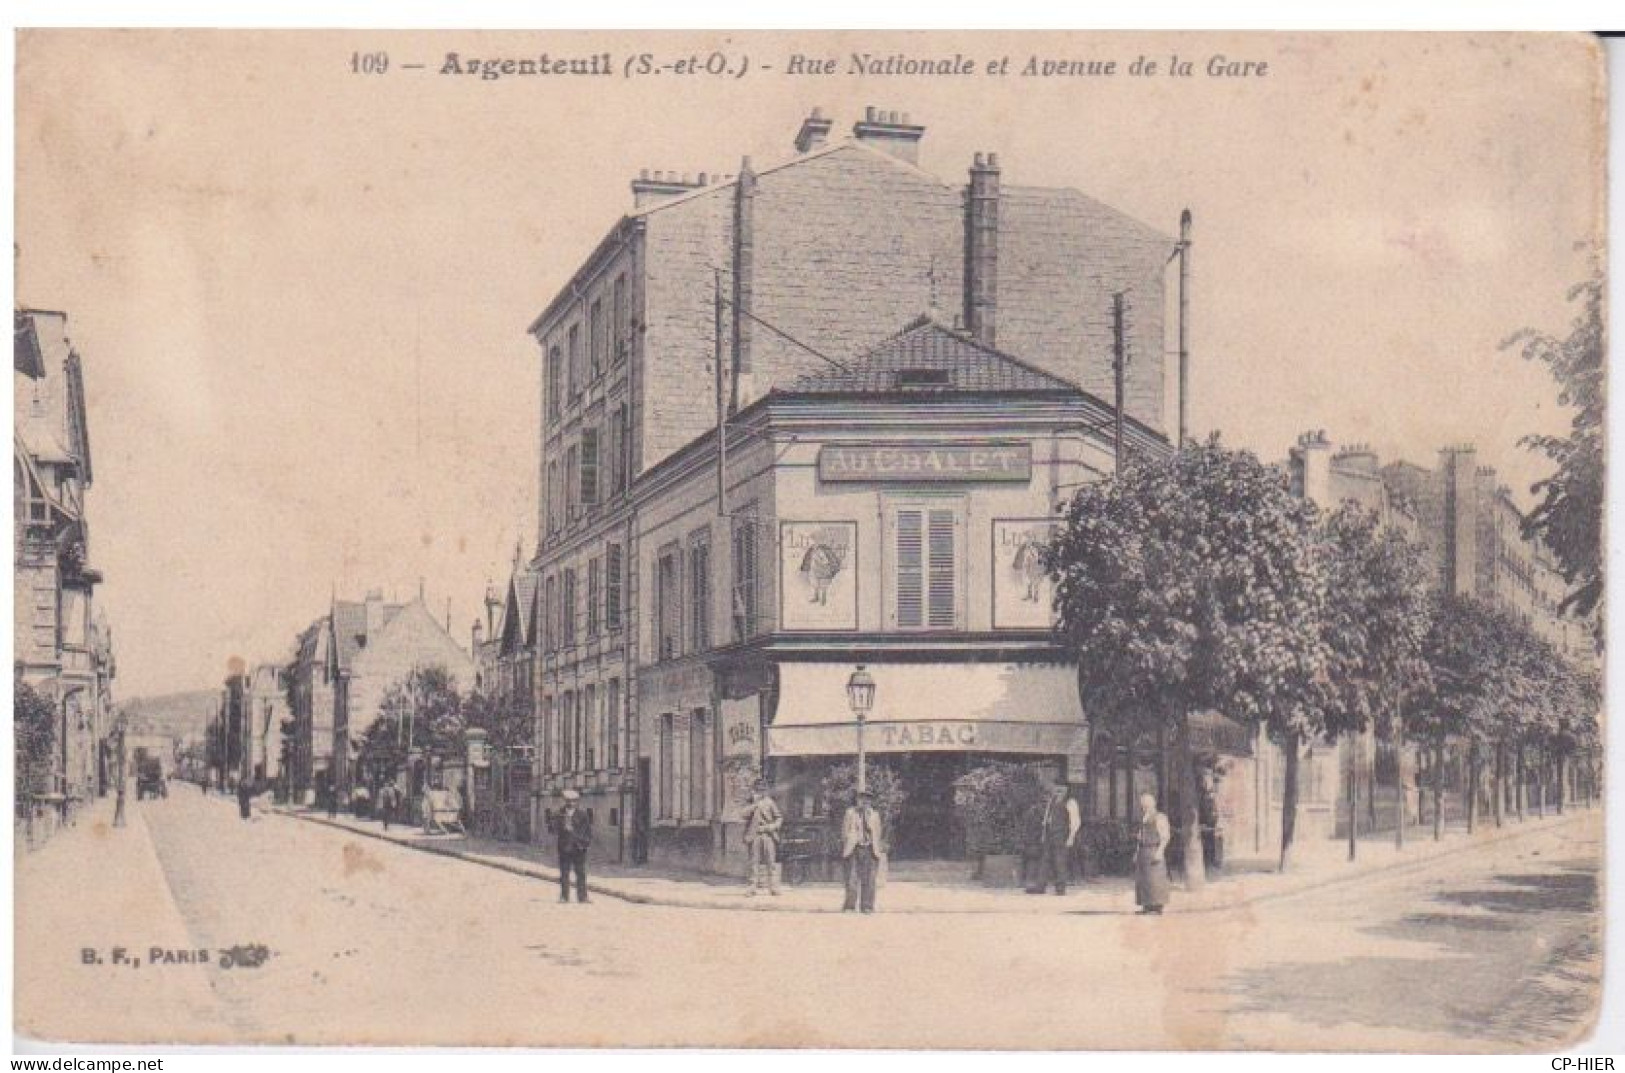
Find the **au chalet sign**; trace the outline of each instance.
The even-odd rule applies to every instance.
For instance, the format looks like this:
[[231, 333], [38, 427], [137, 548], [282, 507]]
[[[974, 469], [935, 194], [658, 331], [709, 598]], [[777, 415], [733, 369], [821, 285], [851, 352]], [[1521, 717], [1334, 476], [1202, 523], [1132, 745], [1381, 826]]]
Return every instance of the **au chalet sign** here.
[[825, 445], [820, 449], [818, 465], [820, 479], [833, 482], [943, 482], [1028, 481], [1031, 477], [1031, 445], [1027, 443], [978, 444], [898, 444]]

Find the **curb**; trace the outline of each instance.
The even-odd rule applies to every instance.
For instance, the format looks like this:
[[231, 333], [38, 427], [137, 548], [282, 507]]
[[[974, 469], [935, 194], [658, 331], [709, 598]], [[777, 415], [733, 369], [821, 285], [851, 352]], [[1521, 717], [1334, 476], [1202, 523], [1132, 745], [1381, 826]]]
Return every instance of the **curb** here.
[[[1571, 824], [1591, 813], [1589, 809], [1544, 819], [1551, 822], [1532, 827], [1518, 826], [1493, 835], [1473, 838], [1422, 857], [1396, 861], [1372, 868], [1335, 873], [1282, 890], [1270, 890], [1209, 905], [1187, 905], [1169, 915], [1190, 915], [1228, 911], [1242, 906], [1288, 898], [1342, 883], [1378, 876], [1417, 870], [1433, 862], [1488, 845]], [[358, 828], [335, 820], [276, 807], [269, 810], [271, 814], [315, 824], [404, 848], [494, 869], [520, 877], [558, 883], [558, 870], [479, 856], [442, 844], [394, 839], [382, 831]], [[589, 881], [588, 892], [632, 904], [713, 911], [759, 913], [835, 914], [842, 911], [836, 908], [808, 908], [759, 901], [748, 905], [719, 905], [710, 901], [641, 894]], [[1055, 916], [1082, 915], [1084, 910], [1065, 911], [1052, 914], [1016, 912], [1000, 909], [926, 909], [904, 910], [911, 915], [982, 915]], [[1132, 909], [1124, 909], [1121, 915], [1136, 916]]]

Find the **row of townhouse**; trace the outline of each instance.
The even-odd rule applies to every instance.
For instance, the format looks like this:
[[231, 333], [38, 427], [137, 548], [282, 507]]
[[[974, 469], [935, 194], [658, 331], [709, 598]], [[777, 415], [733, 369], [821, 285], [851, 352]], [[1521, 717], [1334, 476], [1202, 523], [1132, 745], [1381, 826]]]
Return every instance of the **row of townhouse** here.
[[68, 335], [66, 313], [20, 307], [14, 314], [14, 674], [17, 685], [29, 689], [50, 707], [49, 756], [19, 757], [16, 804], [20, 818], [32, 822], [38, 812], [49, 807], [64, 815], [85, 801], [111, 790], [117, 775], [117, 716], [112, 695], [116, 670], [112, 634], [104, 612], [96, 606], [95, 591], [104, 578], [92, 561], [87, 499], [93, 476], [82, 357]]
[[[412, 600], [387, 601], [381, 590], [372, 590], [360, 601], [334, 599], [327, 610], [298, 635], [293, 657], [280, 676], [291, 732], [286, 750], [290, 793], [301, 802], [325, 801], [333, 794], [342, 803], [368, 781], [368, 774], [358, 771], [356, 762], [362, 737], [381, 713], [381, 704], [391, 687], [405, 683], [414, 672], [440, 667], [459, 690], [474, 684], [474, 661], [426, 605], [422, 591]], [[429, 770], [430, 758], [416, 757], [410, 790], [415, 794], [436, 773]]]

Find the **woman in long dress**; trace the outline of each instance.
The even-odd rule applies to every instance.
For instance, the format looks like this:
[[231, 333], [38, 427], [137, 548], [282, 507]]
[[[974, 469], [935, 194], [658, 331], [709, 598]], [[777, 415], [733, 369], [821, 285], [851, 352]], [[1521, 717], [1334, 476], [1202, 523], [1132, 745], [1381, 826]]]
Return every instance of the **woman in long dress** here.
[[1154, 795], [1145, 792], [1139, 798], [1142, 812], [1137, 829], [1137, 842], [1135, 856], [1136, 900], [1140, 913], [1161, 914], [1168, 900], [1170, 886], [1165, 855], [1171, 834], [1170, 824], [1166, 816], [1157, 809]]

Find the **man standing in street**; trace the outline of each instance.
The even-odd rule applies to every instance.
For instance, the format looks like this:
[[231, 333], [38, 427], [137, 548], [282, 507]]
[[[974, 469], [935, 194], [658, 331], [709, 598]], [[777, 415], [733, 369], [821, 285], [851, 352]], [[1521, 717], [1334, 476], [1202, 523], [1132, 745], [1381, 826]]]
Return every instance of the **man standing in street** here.
[[236, 792], [241, 820], [249, 820], [251, 815], [252, 791], [251, 781], [246, 778], [239, 778]]
[[378, 812], [383, 824], [383, 829], [387, 832], [390, 828], [397, 807], [396, 802], [397, 791], [393, 782], [386, 782], [380, 790], [378, 798]]
[[846, 889], [843, 913], [859, 909], [865, 914], [874, 912], [876, 880], [879, 864], [885, 852], [881, 819], [873, 804], [874, 795], [865, 789], [857, 794], [857, 803], [845, 812], [843, 824], [843, 857], [846, 868]]
[[747, 849], [751, 868], [751, 885], [747, 894], [752, 897], [766, 888], [772, 896], [779, 896], [777, 872], [777, 850], [783, 822], [782, 814], [769, 792], [768, 782], [759, 779], [753, 786], [751, 801], [745, 810], [744, 842]]
[[569, 902], [570, 875], [573, 868], [575, 876], [577, 901], [583, 903], [589, 902], [586, 873], [586, 859], [592, 836], [591, 819], [578, 807], [580, 793], [572, 788], [563, 792], [564, 806], [556, 822], [558, 843], [560, 902]]
[[1035, 885], [1027, 887], [1029, 894], [1043, 894], [1053, 882], [1057, 895], [1065, 895], [1067, 886], [1070, 852], [1082, 823], [1077, 803], [1068, 796], [1067, 785], [1057, 782], [1043, 810], [1037, 834], [1038, 850], [1038, 873]]

